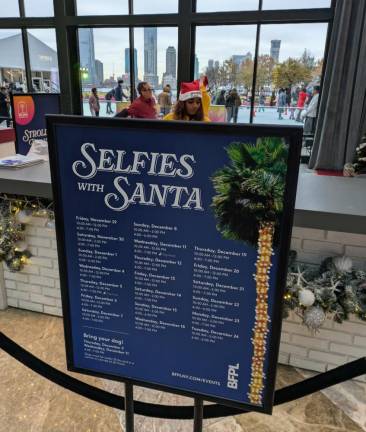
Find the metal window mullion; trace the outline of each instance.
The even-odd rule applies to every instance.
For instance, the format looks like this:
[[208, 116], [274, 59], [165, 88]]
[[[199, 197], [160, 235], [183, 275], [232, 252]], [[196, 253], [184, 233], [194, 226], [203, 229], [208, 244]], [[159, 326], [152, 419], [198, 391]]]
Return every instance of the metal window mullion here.
[[65, 114], [81, 114], [81, 94], [80, 77], [78, 53], [78, 44], [77, 31], [76, 27], [67, 26], [67, 16], [75, 16], [76, 8], [74, 0], [54, 0], [55, 24], [58, 60], [61, 96], [61, 112]]
[[[32, 78], [31, 69], [30, 57], [28, 36], [26, 28], [22, 26], [21, 30], [22, 38], [23, 49], [24, 61], [25, 71], [27, 83], [27, 91], [29, 92], [33, 92]], [[19, 10], [20, 16], [21, 18], [25, 18], [25, 9], [24, 0], [19, 0]]]
[[[259, 23], [258, 22], [257, 27], [256, 38], [255, 53], [253, 69], [252, 92], [251, 90], [252, 96], [250, 103], [250, 118], [249, 123], [251, 124], [253, 123], [255, 104], [256, 87], [257, 79], [257, 75], [259, 56], [259, 48], [260, 40], [261, 24]], [[262, 7], [262, 0], [260, 0], [259, 3], [259, 8], [261, 11]]]
[[191, 22], [195, 0], [179, 0], [179, 12], [178, 35], [178, 62], [177, 79], [178, 83], [191, 80], [192, 76], [192, 72], [194, 69], [194, 60], [192, 66], [192, 58], [194, 58], [194, 29]]
[[[135, 48], [134, 39], [134, 27], [130, 26], [129, 29], [129, 52], [130, 74], [130, 98], [131, 102], [134, 100], [135, 90], [136, 81], [138, 80], [138, 77], [135, 77], [135, 61], [134, 52]], [[133, 6], [133, 0], [129, 0], [129, 15], [133, 15], [134, 10]]]

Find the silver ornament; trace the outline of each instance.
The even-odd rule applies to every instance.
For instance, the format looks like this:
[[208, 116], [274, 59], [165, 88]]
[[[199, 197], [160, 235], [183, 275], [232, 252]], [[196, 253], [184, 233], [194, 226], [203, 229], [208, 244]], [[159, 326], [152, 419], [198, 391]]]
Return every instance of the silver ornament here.
[[338, 272], [351, 272], [352, 270], [352, 266], [353, 264], [351, 258], [350, 258], [346, 256], [340, 256], [342, 257], [337, 257], [333, 258], [333, 263], [335, 267]]
[[301, 289], [298, 294], [298, 299], [300, 304], [306, 307], [312, 306], [314, 304], [315, 300], [315, 296], [313, 292], [311, 290], [307, 289]]
[[18, 223], [24, 224], [29, 223], [32, 217], [32, 212], [29, 210], [20, 210], [16, 215], [16, 219]]
[[326, 318], [326, 317], [325, 313], [321, 307], [317, 306], [313, 306], [307, 309], [306, 309], [303, 315], [303, 322], [310, 330], [315, 331], [319, 329], [324, 322]]

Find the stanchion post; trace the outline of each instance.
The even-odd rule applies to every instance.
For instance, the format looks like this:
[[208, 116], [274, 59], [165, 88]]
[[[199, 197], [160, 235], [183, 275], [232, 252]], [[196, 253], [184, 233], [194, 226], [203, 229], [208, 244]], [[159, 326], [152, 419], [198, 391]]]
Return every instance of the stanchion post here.
[[203, 430], [203, 400], [199, 398], [195, 398], [194, 401], [194, 427], [193, 432], [202, 432]]
[[130, 383], [125, 382], [125, 414], [126, 428], [126, 432], [134, 432], [134, 408], [133, 389], [133, 385]]

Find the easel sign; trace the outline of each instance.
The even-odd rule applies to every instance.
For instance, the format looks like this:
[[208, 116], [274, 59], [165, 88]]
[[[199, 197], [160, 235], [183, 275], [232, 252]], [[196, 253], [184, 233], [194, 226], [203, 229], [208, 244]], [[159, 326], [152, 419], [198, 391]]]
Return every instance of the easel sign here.
[[11, 95], [12, 116], [14, 121], [15, 135], [15, 140], [16, 152], [20, 154], [26, 155], [29, 151], [34, 140], [47, 140], [46, 123], [46, 114], [60, 114], [60, 93], [20, 93]]
[[47, 116], [47, 123], [55, 210], [68, 366], [70, 370], [216, 402], [248, 410], [270, 413], [272, 409], [277, 359], [280, 338], [282, 301], [295, 199], [302, 131], [298, 128], [249, 126], [176, 122], [87, 118], [67, 116]]

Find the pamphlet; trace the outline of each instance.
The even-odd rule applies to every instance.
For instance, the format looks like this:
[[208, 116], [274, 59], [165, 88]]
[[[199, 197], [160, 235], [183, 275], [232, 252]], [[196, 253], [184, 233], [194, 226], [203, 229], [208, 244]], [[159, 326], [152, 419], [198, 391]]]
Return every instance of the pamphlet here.
[[39, 157], [25, 156], [20, 154], [16, 154], [16, 155], [9, 156], [2, 158], [0, 158], [0, 168], [16, 169], [26, 167], [33, 165], [38, 164], [44, 161], [44, 159]]

